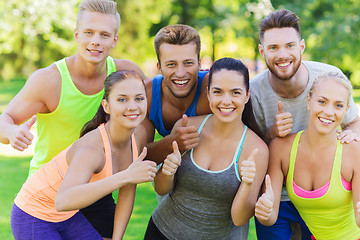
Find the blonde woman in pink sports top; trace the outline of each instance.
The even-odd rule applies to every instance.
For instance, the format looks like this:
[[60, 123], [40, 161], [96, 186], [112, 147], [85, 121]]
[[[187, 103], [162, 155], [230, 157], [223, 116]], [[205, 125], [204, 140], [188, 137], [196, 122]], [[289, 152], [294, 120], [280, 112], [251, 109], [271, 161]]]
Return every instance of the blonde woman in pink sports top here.
[[282, 184], [285, 177], [288, 195], [312, 233], [314, 239], [320, 240], [343, 239], [352, 240], [360, 238], [360, 166], [359, 162], [360, 152], [360, 143], [356, 141], [343, 145], [337, 138], [337, 130], [348, 108], [352, 89], [350, 81], [343, 75], [335, 72], [324, 72], [315, 79], [307, 99], [310, 114], [307, 130], [292, 134], [286, 137], [274, 139], [270, 145], [270, 160], [268, 172], [265, 182], [265, 191], [256, 204], [255, 215], [263, 225], [273, 225], [277, 220]]

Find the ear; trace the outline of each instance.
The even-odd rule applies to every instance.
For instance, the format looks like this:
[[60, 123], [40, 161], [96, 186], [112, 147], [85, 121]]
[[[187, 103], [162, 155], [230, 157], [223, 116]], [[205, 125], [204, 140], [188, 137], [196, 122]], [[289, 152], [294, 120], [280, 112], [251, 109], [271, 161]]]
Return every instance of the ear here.
[[78, 33], [79, 35], [77, 28], [76, 29], [75, 27], [73, 36], [75, 41], [78, 42]]
[[305, 49], [305, 41], [303, 38], [300, 42], [301, 53], [302, 55]]
[[161, 66], [159, 62], [157, 62], [157, 70], [158, 68], [159, 72], [163, 72], [161, 70]]
[[264, 46], [263, 48], [262, 44], [259, 44], [258, 46], [260, 55], [265, 59], [264, 52]]
[[119, 35], [117, 34], [114, 39], [112, 46], [113, 49], [117, 44], [119, 39]]
[[199, 69], [201, 69], [201, 57], [198, 61]]
[[110, 108], [109, 104], [107, 100], [103, 99], [101, 103], [101, 104], [103, 108], [105, 113], [110, 114]]
[[247, 104], [250, 98], [251, 90], [250, 88], [249, 88], [248, 92], [246, 97], [247, 97], [246, 102]]

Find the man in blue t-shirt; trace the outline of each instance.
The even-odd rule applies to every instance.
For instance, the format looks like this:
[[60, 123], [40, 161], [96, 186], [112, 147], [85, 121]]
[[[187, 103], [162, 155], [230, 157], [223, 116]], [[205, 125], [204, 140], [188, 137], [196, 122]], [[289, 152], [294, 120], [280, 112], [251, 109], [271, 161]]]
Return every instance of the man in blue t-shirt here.
[[[155, 49], [158, 60], [157, 67], [161, 73], [153, 78], [146, 81], [146, 85], [148, 101], [148, 115], [143, 123], [148, 135], [148, 153], [147, 158], [155, 161], [159, 164], [165, 159], [168, 154], [172, 153], [172, 143], [175, 139], [179, 146], [180, 151], [183, 152], [196, 147], [199, 140], [199, 135], [195, 126], [187, 126], [187, 117], [211, 113], [207, 97], [207, 93], [208, 71], [200, 71], [200, 37], [197, 31], [191, 26], [177, 24], [164, 27], [156, 35], [154, 41]], [[163, 138], [153, 143], [155, 128]], [[173, 129], [174, 124], [182, 117], [181, 126], [177, 127]]]

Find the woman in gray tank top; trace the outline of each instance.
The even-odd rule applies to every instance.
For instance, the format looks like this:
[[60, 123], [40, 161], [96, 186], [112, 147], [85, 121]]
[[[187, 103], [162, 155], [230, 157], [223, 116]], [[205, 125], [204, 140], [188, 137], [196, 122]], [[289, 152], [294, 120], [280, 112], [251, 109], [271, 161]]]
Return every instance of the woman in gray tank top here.
[[[253, 215], [257, 197], [267, 169], [268, 161], [268, 149], [266, 145], [256, 133], [259, 132], [251, 109], [248, 68], [240, 61], [230, 58], [224, 58], [216, 61], [210, 69], [208, 92], [209, 103], [213, 114], [188, 118], [188, 125], [196, 126], [200, 135], [199, 146], [181, 155], [175, 142], [173, 142], [173, 153], [166, 158], [154, 181], [156, 191], [161, 195], [171, 193], [158, 206], [152, 215], [144, 239], [197, 239], [230, 239], [232, 221], [237, 226], [245, 225]], [[181, 124], [181, 119], [175, 126]], [[246, 234], [242, 239], [248, 239]]]

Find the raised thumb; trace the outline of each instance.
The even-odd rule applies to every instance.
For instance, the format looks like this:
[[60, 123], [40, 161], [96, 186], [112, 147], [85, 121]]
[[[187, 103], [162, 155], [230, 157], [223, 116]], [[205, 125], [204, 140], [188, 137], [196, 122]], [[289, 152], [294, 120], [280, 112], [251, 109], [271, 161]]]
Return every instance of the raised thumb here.
[[137, 158], [133, 161], [143, 161], [147, 154], [147, 148], [145, 147], [144, 146], [143, 150], [138, 157], [139, 158]]
[[267, 174], [265, 180], [265, 184], [266, 188], [265, 193], [273, 195], [273, 191], [272, 189], [270, 176]]
[[283, 109], [283, 103], [280, 101], [278, 101], [278, 113], [283, 113], [284, 112]]
[[182, 127], [186, 127], [188, 122], [188, 118], [186, 114], [183, 114], [182, 119], [181, 125]]
[[37, 116], [35, 115], [33, 115], [31, 119], [30, 119], [26, 122], [24, 124], [28, 130], [30, 130], [32, 126], [36, 121], [37, 120]]

